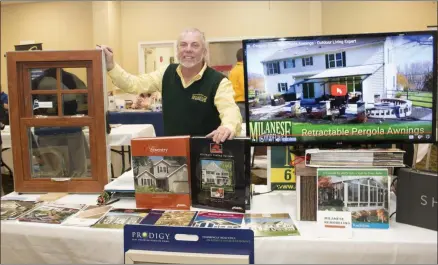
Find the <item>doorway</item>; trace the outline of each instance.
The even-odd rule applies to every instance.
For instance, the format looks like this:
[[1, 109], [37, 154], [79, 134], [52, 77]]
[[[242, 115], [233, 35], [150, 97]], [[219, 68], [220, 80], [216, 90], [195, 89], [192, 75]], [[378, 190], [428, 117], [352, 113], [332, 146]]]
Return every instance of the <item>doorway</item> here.
[[149, 73], [157, 70], [163, 67], [172, 63], [177, 63], [176, 52], [176, 41], [162, 41], [158, 42], [139, 42], [139, 74]]
[[145, 64], [145, 72], [147, 73], [155, 71], [165, 66], [175, 62], [174, 49], [175, 48], [171, 45], [163, 47], [146, 47], [144, 48]]
[[169, 179], [156, 179], [156, 187], [161, 190], [164, 191], [169, 191], [168, 180]]
[[228, 77], [229, 73], [234, 65], [235, 65], [237, 61], [236, 56], [237, 51], [242, 47], [242, 43], [239, 39], [234, 41], [212, 41], [208, 43], [209, 59], [209, 65], [214, 69], [222, 73]]

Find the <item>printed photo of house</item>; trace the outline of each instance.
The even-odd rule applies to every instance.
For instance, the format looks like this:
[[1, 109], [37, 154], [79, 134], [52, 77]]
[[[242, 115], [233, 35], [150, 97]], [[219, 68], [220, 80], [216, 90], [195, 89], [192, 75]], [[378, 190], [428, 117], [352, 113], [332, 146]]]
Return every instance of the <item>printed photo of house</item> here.
[[160, 157], [143, 157], [143, 161], [136, 160], [133, 162], [134, 168], [134, 181], [136, 189], [136, 192], [159, 192], [182, 193], [189, 193], [188, 172], [186, 161], [184, 157]]
[[207, 190], [211, 190], [211, 187], [223, 187], [227, 191], [232, 190], [233, 180], [232, 182], [233, 176], [233, 165], [232, 161], [214, 160], [201, 160], [201, 185], [203, 189]]
[[232, 214], [212, 212], [204, 212], [200, 211], [197, 215], [191, 227], [217, 228], [241, 228], [242, 223], [243, 219], [243, 214]]
[[347, 211], [352, 212], [353, 227], [359, 227], [358, 224], [366, 223], [369, 228], [376, 224], [384, 224], [385, 229], [388, 223], [389, 195], [388, 180], [388, 176], [318, 176], [318, 191], [317, 195], [318, 207], [318, 211]]
[[240, 228], [241, 226], [242, 225], [238, 224], [228, 221], [220, 219], [215, 219], [213, 220], [202, 220], [196, 221], [193, 223], [193, 227], [216, 228]]
[[282, 236], [299, 235], [299, 231], [292, 220], [289, 214], [283, 214], [245, 214], [245, 227], [253, 230], [256, 237], [261, 236]]
[[347, 208], [349, 211], [364, 210], [373, 210], [381, 208], [388, 208], [388, 177], [378, 177], [356, 176], [352, 177], [344, 176], [340, 177], [334, 176], [322, 176], [318, 178], [318, 205], [321, 210], [334, 208], [340, 210]]
[[[290, 112], [300, 108], [303, 113], [309, 114], [316, 109], [335, 109], [340, 111], [340, 115], [356, 115], [364, 113], [370, 118], [381, 119], [398, 119], [412, 116], [417, 120], [431, 120], [431, 111], [420, 109], [415, 112], [412, 98], [406, 97], [401, 84], [403, 75], [411, 65], [428, 60], [432, 62], [433, 48], [430, 41], [419, 38], [413, 40], [408, 37], [399, 36], [395, 37], [374, 37], [343, 40], [310, 40], [306, 42], [296, 44], [288, 41], [280, 42], [274, 42], [267, 47], [247, 47], [248, 73], [249, 77], [259, 74], [264, 75], [265, 93], [259, 99], [250, 101], [250, 108], [251, 120], [269, 120], [285, 118], [278, 113]], [[431, 68], [421, 72], [420, 76], [423, 81], [430, 74]], [[425, 81], [415, 88], [422, 91], [427, 85]], [[338, 89], [332, 90], [337, 87], [344, 86], [345, 92]]]
[[296, 229], [293, 223], [287, 223], [283, 221], [265, 221], [267, 222], [253, 223], [248, 224], [248, 228], [252, 229], [252, 230], [264, 232], [285, 231], [295, 231]]

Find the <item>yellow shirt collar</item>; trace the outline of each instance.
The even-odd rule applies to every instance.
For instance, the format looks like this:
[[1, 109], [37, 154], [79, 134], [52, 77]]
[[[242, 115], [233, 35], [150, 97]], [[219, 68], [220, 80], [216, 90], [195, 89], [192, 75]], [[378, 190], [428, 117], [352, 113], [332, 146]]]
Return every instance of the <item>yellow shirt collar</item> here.
[[[198, 74], [194, 76], [187, 86], [193, 83], [193, 82], [201, 79], [207, 67], [207, 65], [205, 62], [203, 67]], [[183, 84], [185, 87], [184, 83], [185, 83], [181, 70], [181, 65], [178, 65], [177, 70], [176, 68], [177, 73], [181, 79], [183, 83]]]

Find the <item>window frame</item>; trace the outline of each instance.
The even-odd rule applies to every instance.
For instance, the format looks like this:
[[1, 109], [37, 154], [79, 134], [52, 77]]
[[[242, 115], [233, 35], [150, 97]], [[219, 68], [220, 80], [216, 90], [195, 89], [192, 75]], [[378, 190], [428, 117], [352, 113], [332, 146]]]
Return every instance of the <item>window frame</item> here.
[[[315, 98], [315, 88], [314, 83], [303, 83], [302, 86], [303, 98], [306, 99], [311, 99]], [[307, 93], [304, 92], [307, 91]], [[307, 95], [307, 97], [304, 96]], [[313, 98], [312, 96], [313, 93]]]
[[282, 68], [287, 69], [291, 69], [296, 67], [295, 63], [295, 59], [287, 59], [283, 61], [283, 65], [284, 67]]
[[[12, 148], [13, 159], [15, 174], [14, 186], [16, 192], [60, 192], [93, 193], [102, 192], [109, 179], [107, 144], [108, 138], [106, 119], [106, 113], [107, 105], [106, 101], [104, 57], [101, 50], [80, 50], [76, 51], [15, 51], [6, 53], [8, 77], [8, 87], [10, 102], [10, 116]], [[57, 127], [82, 127], [86, 126], [90, 129], [88, 140], [90, 151], [91, 177], [81, 178], [66, 178], [62, 179], [52, 178], [32, 178], [30, 147], [28, 132], [29, 128], [38, 126]], [[32, 90], [29, 69], [37, 69], [41, 68], [57, 68], [57, 90]], [[56, 94], [57, 98], [58, 116], [48, 116], [43, 118], [33, 117], [32, 95]], [[88, 115], [79, 117], [71, 116], [64, 116], [62, 111], [63, 105], [62, 96], [67, 94], [87, 94], [88, 102]], [[86, 68], [87, 74], [87, 89], [65, 90], [61, 89], [61, 72], [62, 68]]]
[[266, 63], [266, 67], [267, 75], [273, 75], [280, 74], [280, 69], [279, 62], [277, 61], [273, 61], [275, 62], [270, 62]]
[[281, 82], [277, 83], [277, 89], [279, 93], [284, 93], [288, 91], [288, 83], [286, 82]]
[[302, 57], [302, 66], [304, 67], [313, 66], [313, 56], [308, 56], [310, 57]]
[[[329, 69], [334, 68], [338, 68], [347, 67], [344, 64], [343, 52], [334, 52], [336, 53], [331, 53], [327, 54], [328, 66]], [[330, 63], [334, 62], [334, 66], [331, 66]], [[337, 55], [340, 55], [340, 57], [338, 60]], [[333, 56], [333, 59], [330, 58], [330, 56]], [[338, 62], [340, 62], [340, 65], [338, 65]]]

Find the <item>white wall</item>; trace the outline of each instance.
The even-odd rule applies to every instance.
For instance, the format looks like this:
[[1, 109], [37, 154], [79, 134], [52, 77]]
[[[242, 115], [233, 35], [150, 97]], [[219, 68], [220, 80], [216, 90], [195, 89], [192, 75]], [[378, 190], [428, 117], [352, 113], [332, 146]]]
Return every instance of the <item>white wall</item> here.
[[395, 95], [397, 87], [397, 68], [395, 64], [385, 64], [384, 72], [385, 76], [385, 83], [386, 97], [393, 98]]
[[278, 74], [280, 75], [275, 75], [265, 76], [265, 90], [267, 93], [274, 94], [285, 93], [283, 92], [278, 92], [278, 83], [287, 83], [288, 87], [294, 83], [295, 83], [295, 81], [290, 74]]
[[352, 66], [356, 66], [374, 64], [383, 64], [384, 55], [383, 42], [379, 44], [375, 44], [367, 46], [360, 47], [346, 50], [346, 64], [348, 67]]
[[384, 82], [384, 68], [383, 66], [372, 75], [365, 79], [363, 83], [363, 99], [366, 104], [373, 103], [374, 103], [374, 95], [379, 94], [381, 98], [385, 97], [384, 90], [385, 83]]

